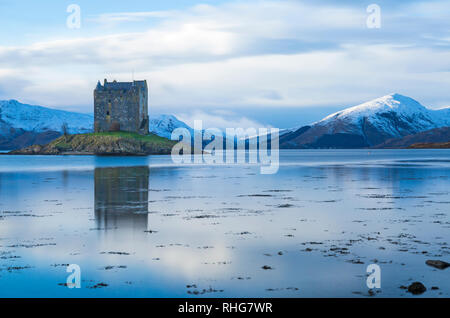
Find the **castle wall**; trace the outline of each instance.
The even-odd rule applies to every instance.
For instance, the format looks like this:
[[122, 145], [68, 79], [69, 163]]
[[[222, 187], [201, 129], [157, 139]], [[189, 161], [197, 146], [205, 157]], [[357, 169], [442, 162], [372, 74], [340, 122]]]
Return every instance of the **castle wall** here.
[[[94, 131], [99, 132], [117, 130], [147, 134], [149, 129], [148, 112], [148, 93], [146, 83], [143, 85], [130, 85], [133, 83], [108, 83], [105, 80], [105, 86], [98, 85], [94, 92], [94, 110], [95, 124]], [[121, 87], [123, 84], [129, 84], [130, 87]]]

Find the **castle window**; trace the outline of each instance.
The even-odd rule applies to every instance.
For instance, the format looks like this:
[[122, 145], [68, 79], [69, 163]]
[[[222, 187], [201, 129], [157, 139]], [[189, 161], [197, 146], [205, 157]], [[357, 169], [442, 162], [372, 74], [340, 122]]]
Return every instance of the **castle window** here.
[[110, 113], [108, 110], [106, 114], [107, 115], [108, 115], [109, 117]]

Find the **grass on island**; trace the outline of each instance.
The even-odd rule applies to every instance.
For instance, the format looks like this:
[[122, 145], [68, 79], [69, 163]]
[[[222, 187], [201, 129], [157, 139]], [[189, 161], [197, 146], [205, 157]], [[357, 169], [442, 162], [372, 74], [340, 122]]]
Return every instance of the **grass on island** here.
[[148, 135], [143, 135], [135, 133], [122, 131], [118, 131], [116, 132], [101, 132], [85, 134], [82, 135], [91, 136], [109, 136], [121, 138], [129, 138], [139, 140], [144, 142], [159, 143], [164, 143], [168, 142], [172, 144], [174, 142], [166, 138], [158, 136], [154, 134], [149, 133]]
[[170, 148], [178, 141], [173, 141], [163, 137], [158, 136], [154, 134], [143, 135], [130, 132], [119, 131], [115, 132], [103, 132], [82, 134], [64, 135], [51, 142], [49, 146], [57, 149], [61, 151], [66, 151], [77, 148], [81, 146], [93, 145], [108, 144], [114, 141], [124, 139], [133, 140], [147, 145], [156, 149]]
[[70, 147], [72, 146], [63, 140], [60, 140], [60, 138], [58, 138], [55, 143], [54, 145], [55, 147], [56, 148], [60, 150], [64, 150], [72, 148]]

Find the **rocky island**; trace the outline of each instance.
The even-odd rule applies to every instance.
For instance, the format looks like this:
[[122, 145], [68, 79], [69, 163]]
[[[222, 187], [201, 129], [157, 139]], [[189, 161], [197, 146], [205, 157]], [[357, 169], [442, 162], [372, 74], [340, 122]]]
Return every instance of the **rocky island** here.
[[118, 131], [120, 132], [103, 132], [84, 134], [64, 135], [45, 145], [34, 145], [17, 150], [7, 153], [13, 155], [157, 155], [170, 154], [173, 146], [176, 142], [153, 134], [143, 135], [135, 133]]

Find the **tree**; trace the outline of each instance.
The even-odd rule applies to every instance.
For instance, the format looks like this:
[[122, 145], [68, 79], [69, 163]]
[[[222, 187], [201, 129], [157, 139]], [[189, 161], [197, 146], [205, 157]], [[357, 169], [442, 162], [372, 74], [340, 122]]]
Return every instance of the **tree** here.
[[68, 124], [65, 122], [64, 122], [61, 127], [62, 134], [65, 136], [67, 136], [69, 134], [68, 131]]

